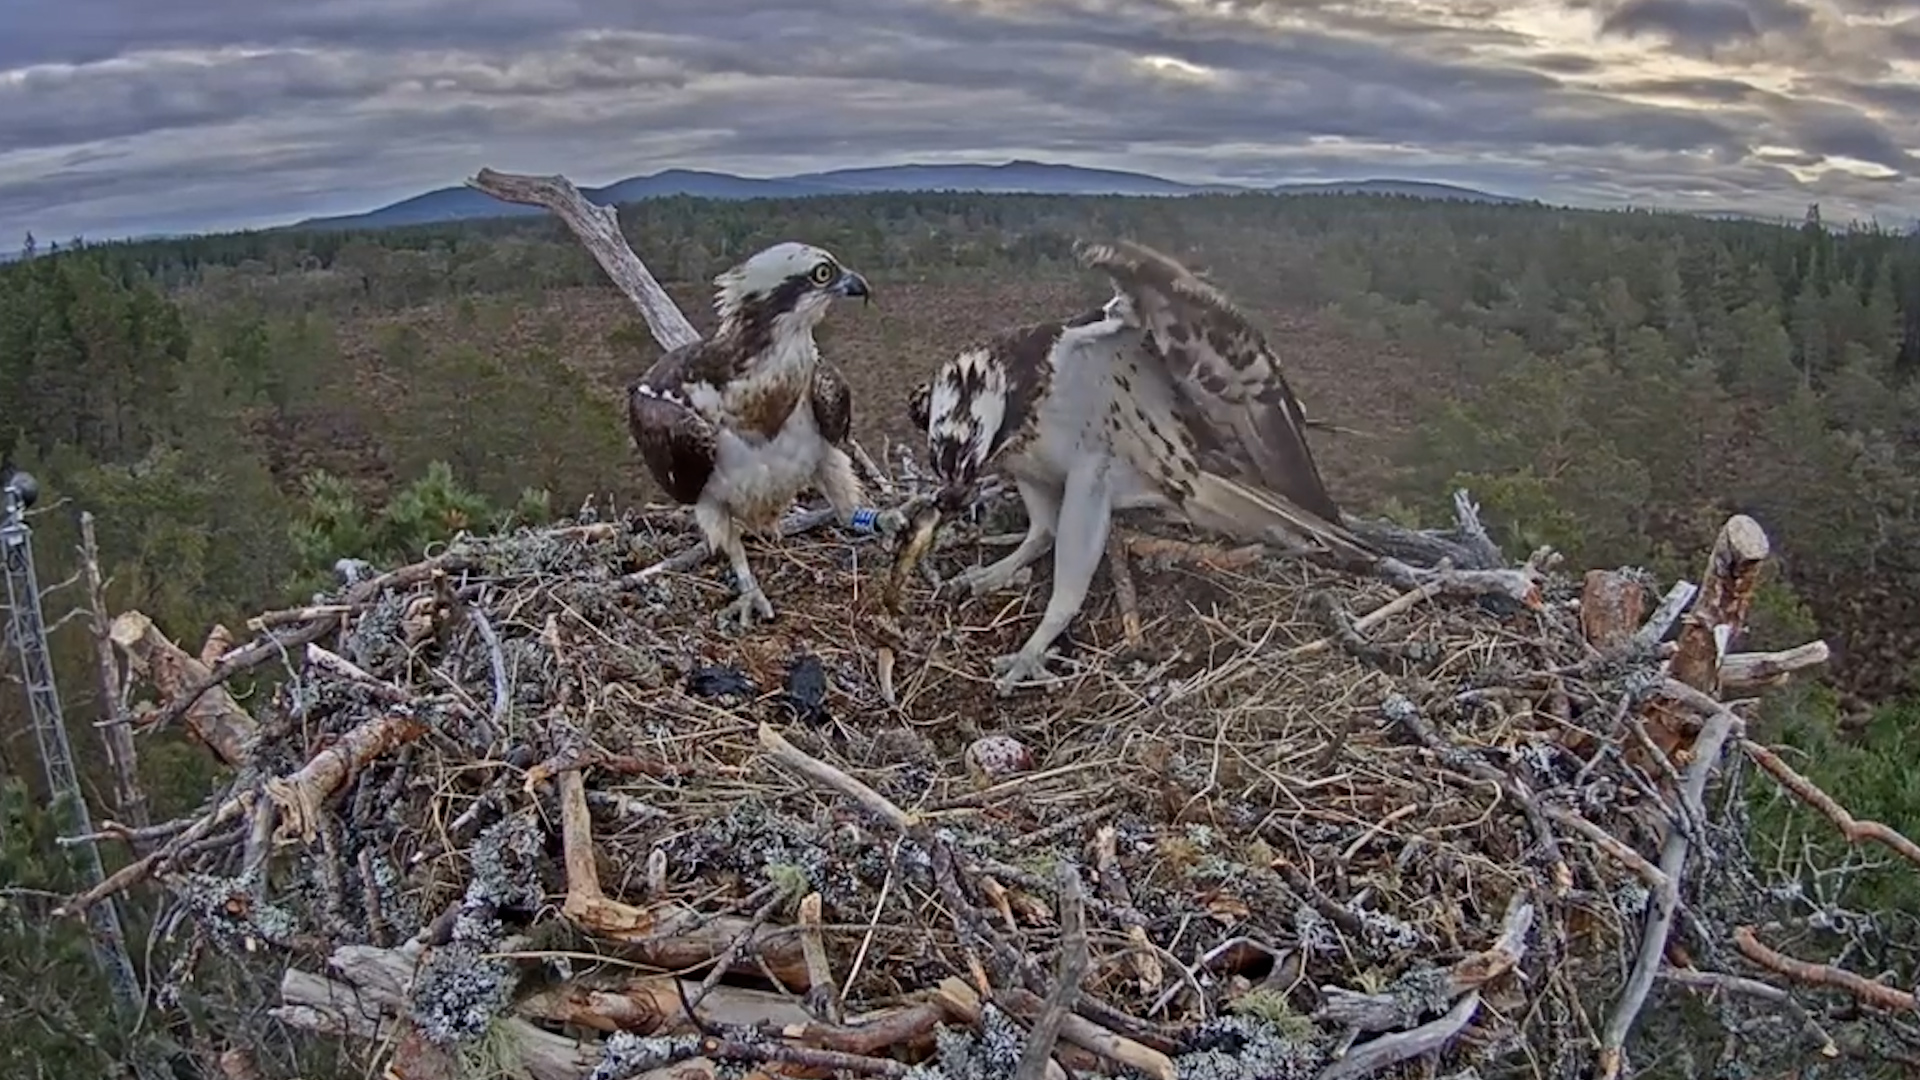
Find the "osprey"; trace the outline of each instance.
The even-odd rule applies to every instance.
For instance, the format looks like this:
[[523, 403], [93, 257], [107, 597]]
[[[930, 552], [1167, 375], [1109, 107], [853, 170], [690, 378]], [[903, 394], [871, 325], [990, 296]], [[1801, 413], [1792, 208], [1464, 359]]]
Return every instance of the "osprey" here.
[[941, 515], [960, 509], [989, 465], [1012, 475], [1028, 514], [1028, 532], [1014, 551], [993, 564], [971, 568], [948, 583], [980, 595], [998, 589], [1053, 546], [1053, 588], [1043, 619], [1018, 652], [994, 661], [1000, 694], [1043, 675], [1046, 650], [1078, 612], [1101, 559], [1114, 510], [1149, 509], [1234, 538], [1312, 546], [1346, 560], [1371, 562], [1376, 554], [1342, 525], [1341, 511], [1326, 491], [1304, 434], [1305, 417], [1264, 337], [1225, 297], [1172, 259], [1137, 243], [1113, 245], [1075, 245], [1081, 261], [1110, 275], [1116, 296], [1104, 306], [1075, 317], [1005, 330], [955, 356], [909, 397], [909, 417], [926, 435], [931, 466], [944, 485], [934, 503], [920, 512], [903, 560], [926, 550]]
[[851, 428], [851, 391], [836, 369], [820, 358], [812, 332], [835, 297], [871, 298], [868, 282], [821, 248], [788, 241], [768, 248], [715, 278], [717, 327], [711, 336], [667, 352], [628, 391], [628, 423], [637, 451], [655, 480], [678, 503], [691, 506], [710, 553], [725, 553], [734, 573], [739, 596], [720, 616], [750, 626], [755, 615], [771, 619], [774, 611], [747, 563], [742, 533], [771, 529], [806, 486], [820, 490], [844, 526], [875, 515], [861, 508], [866, 494], [843, 445]]

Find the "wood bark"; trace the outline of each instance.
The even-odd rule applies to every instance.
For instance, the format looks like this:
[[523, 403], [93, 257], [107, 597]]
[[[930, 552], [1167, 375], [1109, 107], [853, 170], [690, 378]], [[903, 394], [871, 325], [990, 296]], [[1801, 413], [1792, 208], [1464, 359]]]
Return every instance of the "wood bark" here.
[[[91, 631], [94, 638], [100, 708], [101, 733], [109, 765], [114, 775], [117, 818], [136, 830], [148, 828], [150, 821], [145, 793], [138, 774], [138, 759], [130, 721], [122, 696], [120, 669], [114, 650], [111, 619], [108, 613], [92, 512], [82, 511], [79, 517], [83, 564], [91, 614]], [[143, 842], [134, 841], [135, 852], [144, 851]]]
[[286, 777], [275, 777], [265, 780], [265, 792], [279, 812], [281, 822], [275, 831], [276, 839], [298, 838], [309, 845], [315, 841], [323, 803], [346, 785], [349, 778], [373, 761], [426, 733], [427, 726], [409, 713], [389, 713], [356, 727], [309, 760], [300, 770]]
[[698, 333], [623, 237], [616, 208], [591, 203], [565, 175], [539, 176], [510, 174], [483, 167], [467, 185], [503, 201], [542, 207], [561, 218], [623, 294], [638, 308], [663, 353], [699, 340]]
[[1721, 659], [1744, 628], [1761, 572], [1770, 554], [1769, 538], [1757, 521], [1745, 515], [1734, 515], [1723, 525], [1709, 554], [1699, 595], [1692, 611], [1682, 618], [1677, 650], [1670, 668], [1671, 677], [1716, 697], [1720, 690], [1718, 675]]
[[[1667, 669], [1674, 680], [1716, 700], [1722, 691], [1720, 668], [1732, 642], [1742, 632], [1762, 570], [1770, 553], [1770, 541], [1758, 522], [1745, 515], [1733, 515], [1725, 522], [1710, 550], [1694, 607], [1681, 617], [1676, 649]], [[1700, 726], [1695, 711], [1657, 698], [1643, 709], [1648, 733], [1658, 751], [1676, 764], [1683, 764]], [[1637, 764], [1648, 765], [1637, 748], [1630, 748], [1627, 756]]]
[[[593, 936], [623, 945], [621, 953], [639, 962], [669, 970], [683, 970], [708, 964], [734, 950], [730, 972], [748, 976], [762, 976], [761, 963], [789, 988], [802, 992], [810, 988], [810, 971], [798, 935], [774, 931], [737, 917], [708, 918], [671, 901], [643, 909], [608, 898], [600, 886], [583, 778], [576, 767], [557, 774], [562, 816], [562, 843], [568, 890], [561, 914]], [[745, 947], [734, 946], [744, 937]]]
[[145, 676], [169, 703], [185, 699], [197, 686], [207, 686], [184, 710], [182, 718], [193, 736], [213, 751], [224, 764], [236, 768], [244, 763], [259, 724], [235, 702], [223, 687], [213, 684], [210, 667], [166, 637], [146, 614], [131, 609], [114, 618], [109, 631], [112, 643], [128, 657], [133, 670]]
[[1602, 652], [1610, 652], [1628, 644], [1642, 623], [1645, 612], [1645, 593], [1640, 583], [1632, 577], [1617, 570], [1592, 569], [1588, 571], [1583, 579], [1580, 613], [1582, 631], [1589, 643]]

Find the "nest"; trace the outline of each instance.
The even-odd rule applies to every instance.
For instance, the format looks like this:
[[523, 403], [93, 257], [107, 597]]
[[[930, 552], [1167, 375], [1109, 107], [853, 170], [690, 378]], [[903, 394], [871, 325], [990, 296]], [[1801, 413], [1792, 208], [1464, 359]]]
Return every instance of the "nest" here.
[[[732, 589], [720, 560], [692, 563], [690, 524], [676, 511], [651, 512], [459, 542], [425, 562], [357, 581], [310, 607], [255, 620], [262, 641], [200, 668], [161, 639], [138, 651], [176, 716], [239, 759], [234, 791], [92, 897], [151, 874], [168, 882], [218, 941], [292, 957], [275, 1015], [299, 1028], [372, 1039], [424, 1076], [482, 1056], [512, 1075], [565, 1078], [873, 1075], [921, 1080], [1076, 1074], [1208, 1079], [1373, 1076], [1417, 1058], [1489, 1074], [1578, 1076], [1589, 1068], [1606, 1006], [1632, 1002], [1643, 924], [1665, 938], [1678, 876], [1644, 853], [1689, 842], [1716, 846], [1723, 906], [1752, 895], [1734, 820], [1708, 820], [1686, 751], [1716, 760], [1732, 715], [1662, 673], [1680, 604], [1641, 619], [1638, 578], [1613, 575], [1632, 634], [1596, 645], [1591, 580], [1561, 576], [1549, 560], [1395, 582], [1134, 532], [1076, 620], [1057, 686], [997, 696], [988, 660], [1014, 650], [1045, 608], [1045, 578], [959, 603], [914, 580], [899, 614], [886, 608], [883, 543], [826, 527], [749, 548], [778, 619], [731, 637], [714, 624]], [[281, 657], [291, 674], [251, 718], [218, 685], [236, 669]], [[992, 521], [957, 529], [926, 563], [941, 574], [993, 555]]]

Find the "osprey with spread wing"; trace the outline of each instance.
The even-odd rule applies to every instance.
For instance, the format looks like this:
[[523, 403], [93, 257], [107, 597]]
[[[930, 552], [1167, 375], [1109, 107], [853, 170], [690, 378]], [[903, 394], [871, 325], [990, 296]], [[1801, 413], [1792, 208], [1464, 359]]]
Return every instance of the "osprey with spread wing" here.
[[860, 516], [865, 493], [844, 446], [851, 429], [851, 393], [837, 369], [820, 358], [812, 332], [835, 297], [870, 297], [867, 280], [818, 247], [788, 241], [767, 248], [715, 279], [718, 326], [709, 337], [667, 352], [628, 391], [628, 425], [639, 455], [656, 481], [675, 501], [690, 506], [710, 552], [726, 554], [736, 578], [739, 598], [721, 614], [748, 626], [755, 615], [771, 618], [774, 611], [747, 563], [742, 534], [772, 529], [802, 490], [811, 485], [821, 492], [844, 525]]
[[967, 571], [950, 582], [979, 595], [1002, 587], [1051, 546], [1054, 550], [1053, 590], [1043, 619], [1018, 652], [994, 661], [1001, 694], [1043, 675], [1046, 651], [1079, 610], [1105, 549], [1113, 510], [1150, 509], [1235, 538], [1315, 548], [1346, 560], [1370, 563], [1376, 555], [1343, 525], [1340, 509], [1326, 491], [1305, 436], [1305, 417], [1263, 335], [1220, 292], [1171, 259], [1140, 244], [1078, 245], [1081, 261], [1110, 275], [1117, 295], [1103, 307], [1071, 319], [1010, 329], [956, 355], [910, 396], [909, 417], [926, 434], [931, 465], [944, 485], [940, 498], [920, 515], [902, 559], [916, 558], [930, 542], [940, 516], [962, 507], [989, 466], [1011, 474], [1030, 520], [1020, 546], [1000, 561]]

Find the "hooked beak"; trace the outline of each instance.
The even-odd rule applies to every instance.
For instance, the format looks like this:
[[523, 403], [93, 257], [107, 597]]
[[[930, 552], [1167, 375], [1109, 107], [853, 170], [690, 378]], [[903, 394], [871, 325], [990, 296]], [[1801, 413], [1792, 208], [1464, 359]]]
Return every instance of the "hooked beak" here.
[[844, 297], [861, 297], [864, 303], [871, 303], [871, 291], [868, 281], [859, 273], [849, 270], [843, 269], [839, 277], [829, 288], [833, 294]]

